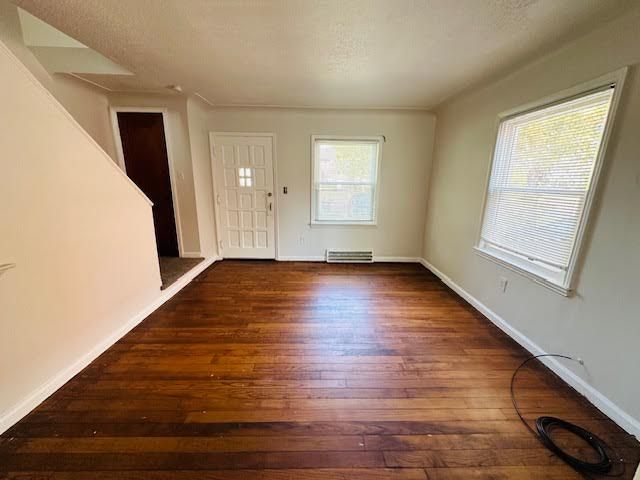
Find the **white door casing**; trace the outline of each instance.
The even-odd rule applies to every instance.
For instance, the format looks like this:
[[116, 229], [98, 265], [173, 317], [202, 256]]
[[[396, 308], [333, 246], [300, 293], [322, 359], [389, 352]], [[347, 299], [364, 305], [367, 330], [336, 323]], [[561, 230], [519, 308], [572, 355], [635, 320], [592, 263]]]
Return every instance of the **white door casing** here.
[[211, 133], [212, 166], [220, 243], [220, 253], [223, 258], [248, 258], [271, 259], [275, 258], [275, 210], [273, 159], [273, 135]]

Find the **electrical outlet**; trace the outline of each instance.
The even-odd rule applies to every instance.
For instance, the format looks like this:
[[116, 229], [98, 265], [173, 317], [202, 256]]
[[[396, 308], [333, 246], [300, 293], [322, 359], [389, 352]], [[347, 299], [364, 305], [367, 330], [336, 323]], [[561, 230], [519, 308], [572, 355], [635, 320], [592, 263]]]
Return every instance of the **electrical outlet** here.
[[304, 237], [305, 236], [301, 235], [300, 234], [298, 242], [300, 246], [303, 246], [304, 244]]
[[503, 293], [506, 292], [508, 283], [508, 279], [504, 277], [499, 277], [499, 283], [500, 289]]

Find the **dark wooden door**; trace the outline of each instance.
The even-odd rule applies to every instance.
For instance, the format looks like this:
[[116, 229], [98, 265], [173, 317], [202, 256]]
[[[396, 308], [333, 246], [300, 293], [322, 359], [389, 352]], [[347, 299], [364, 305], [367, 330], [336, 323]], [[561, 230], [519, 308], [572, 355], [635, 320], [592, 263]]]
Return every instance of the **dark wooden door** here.
[[177, 236], [166, 143], [162, 113], [118, 112], [118, 121], [127, 175], [150, 199], [153, 203], [153, 215], [157, 247], [159, 256], [179, 256]]

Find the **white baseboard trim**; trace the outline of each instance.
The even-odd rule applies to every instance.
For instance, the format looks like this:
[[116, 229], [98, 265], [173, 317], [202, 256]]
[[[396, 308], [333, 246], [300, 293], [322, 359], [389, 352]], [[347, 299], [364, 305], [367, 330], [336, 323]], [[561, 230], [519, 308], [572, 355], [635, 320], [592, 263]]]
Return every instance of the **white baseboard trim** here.
[[410, 257], [388, 256], [374, 256], [374, 262], [378, 262], [401, 263], [421, 263], [421, 258], [417, 257]]
[[[556, 358], [548, 357], [539, 359], [563, 380], [586, 398], [595, 406], [627, 432], [640, 439], [640, 421], [634, 418], [619, 407], [612, 401], [575, 373], [561, 363]], [[420, 259], [420, 263], [439, 278], [443, 282], [469, 303], [498, 327], [527, 350], [534, 355], [541, 355], [547, 352], [521, 332], [513, 327], [505, 320], [474, 297], [437, 268], [424, 259]]]
[[173, 284], [166, 289], [159, 292], [159, 296], [149, 305], [135, 315], [119, 328], [70, 365], [59, 372], [12, 407], [0, 417], [0, 435], [20, 420], [76, 375], [163, 304], [171, 298], [219, 258], [211, 257], [203, 261], [181, 277]]
[[275, 260], [280, 261], [290, 261], [311, 262], [325, 262], [325, 256], [280, 256]]
[[[374, 256], [374, 262], [384, 262], [407, 263], [421, 263], [422, 258], [416, 257], [410, 257], [388, 256]], [[291, 261], [314, 262], [324, 262], [327, 258], [324, 256], [280, 256], [276, 259], [279, 261]]]

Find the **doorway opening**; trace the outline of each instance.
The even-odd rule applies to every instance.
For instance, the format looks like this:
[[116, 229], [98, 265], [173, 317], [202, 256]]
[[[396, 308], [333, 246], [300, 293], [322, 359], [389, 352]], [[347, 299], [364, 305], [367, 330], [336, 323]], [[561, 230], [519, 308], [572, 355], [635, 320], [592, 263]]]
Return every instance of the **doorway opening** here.
[[152, 208], [157, 252], [159, 260], [163, 288], [165, 288], [201, 261], [201, 259], [182, 258], [181, 239], [173, 170], [169, 153], [166, 129], [166, 111], [161, 109], [125, 108], [112, 108], [112, 116], [114, 123], [115, 137], [120, 166], [131, 180], [138, 186], [153, 203]]

